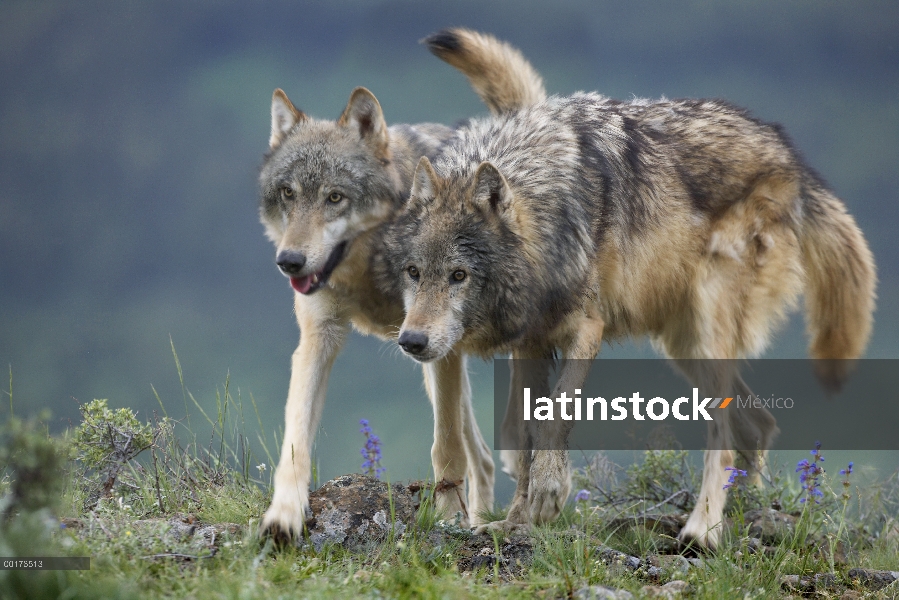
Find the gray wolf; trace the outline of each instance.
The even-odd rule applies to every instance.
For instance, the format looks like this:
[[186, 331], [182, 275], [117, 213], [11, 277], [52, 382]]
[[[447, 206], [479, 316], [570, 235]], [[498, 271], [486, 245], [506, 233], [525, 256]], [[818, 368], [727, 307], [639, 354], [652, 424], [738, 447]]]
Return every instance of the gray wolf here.
[[[854, 359], [862, 355], [871, 331], [876, 279], [873, 259], [864, 237], [843, 204], [802, 160], [780, 127], [759, 121], [740, 108], [718, 100], [615, 101], [594, 93], [577, 93], [470, 123], [433, 162], [424, 156], [416, 169], [408, 204], [390, 226], [379, 278], [402, 296], [407, 312], [397, 341], [407, 355], [426, 364], [459, 352], [487, 357], [507, 351], [517, 358], [546, 358], [558, 350], [565, 359], [594, 359], [604, 339], [648, 335], [663, 355], [677, 359], [730, 359], [760, 355], [775, 328], [804, 293], [811, 357], [823, 359]], [[719, 540], [725, 498], [726, 466], [734, 465], [733, 444], [748, 435], [766, 445], [777, 430], [774, 418], [766, 411], [730, 411], [734, 418], [713, 422], [697, 504], [680, 537], [713, 548]], [[504, 530], [557, 517], [571, 489], [567, 451], [537, 449], [502, 455], [506, 470], [518, 476], [517, 488], [506, 520], [490, 525]], [[746, 393], [738, 374], [695, 370], [684, 373], [699, 387], [721, 396]], [[590, 360], [566, 360], [552, 398], [581, 386]], [[551, 448], [564, 448], [570, 421], [554, 421], [532, 435]], [[838, 384], [845, 363], [824, 361], [821, 376]], [[506, 421], [513, 424], [522, 399], [511, 398]], [[764, 462], [763, 453], [745, 459], [757, 475]], [[512, 383], [535, 377], [538, 386], [544, 375], [515, 372]]]
[[[456, 135], [454, 129], [433, 123], [388, 126], [376, 97], [363, 87], [355, 89], [337, 121], [313, 119], [297, 109], [279, 88], [272, 97], [270, 148], [260, 172], [261, 219], [276, 248], [276, 263], [293, 287], [300, 342], [293, 358], [285, 415], [284, 440], [274, 480], [273, 499], [261, 522], [263, 531], [284, 542], [301, 534], [306, 516], [311, 470], [311, 445], [321, 417], [329, 373], [350, 329], [394, 340], [403, 318], [402, 297], [377, 286], [371, 271], [371, 259], [389, 224], [406, 202], [415, 165], [421, 156], [433, 156]], [[465, 522], [493, 506], [494, 467], [491, 454], [474, 420], [464, 355], [449, 353], [424, 367], [425, 386], [435, 411], [435, 437], [432, 453], [433, 469], [438, 480], [437, 509], [451, 516], [461, 510]], [[491, 37], [459, 29], [443, 41], [464, 72], [492, 73], [489, 85], [472, 78], [476, 90], [494, 112], [507, 112], [546, 98], [541, 78], [517, 51]], [[468, 504], [462, 499], [463, 479], [468, 478]]]

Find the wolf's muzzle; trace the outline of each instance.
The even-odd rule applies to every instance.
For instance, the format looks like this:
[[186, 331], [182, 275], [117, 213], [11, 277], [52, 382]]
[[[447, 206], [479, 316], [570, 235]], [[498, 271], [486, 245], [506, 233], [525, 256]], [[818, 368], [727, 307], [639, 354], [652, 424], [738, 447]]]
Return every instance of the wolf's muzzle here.
[[399, 337], [398, 343], [406, 353], [413, 355], [421, 354], [427, 347], [429, 339], [427, 335], [421, 332], [411, 331], [403, 331]]
[[284, 250], [278, 253], [276, 259], [276, 263], [282, 272], [289, 277], [297, 276], [302, 270], [306, 262], [305, 255], [297, 251]]

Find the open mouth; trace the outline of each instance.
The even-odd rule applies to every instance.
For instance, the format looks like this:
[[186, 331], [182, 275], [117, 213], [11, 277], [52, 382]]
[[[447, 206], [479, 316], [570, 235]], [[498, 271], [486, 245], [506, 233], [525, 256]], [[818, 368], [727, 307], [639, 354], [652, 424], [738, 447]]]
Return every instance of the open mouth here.
[[326, 284], [329, 277], [333, 271], [343, 258], [347, 242], [342, 242], [333, 249], [324, 266], [320, 271], [301, 277], [291, 277], [290, 280], [291, 285], [296, 292], [306, 295], [311, 294]]

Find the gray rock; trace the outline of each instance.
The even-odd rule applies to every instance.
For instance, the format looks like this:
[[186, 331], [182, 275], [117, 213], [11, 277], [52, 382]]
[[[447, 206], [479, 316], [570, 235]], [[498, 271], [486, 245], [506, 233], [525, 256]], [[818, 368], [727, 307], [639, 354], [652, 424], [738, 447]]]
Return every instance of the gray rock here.
[[864, 569], [860, 568], [852, 568], [847, 575], [851, 583], [862, 586], [868, 589], [877, 590], [887, 586], [895, 581], [899, 580], [899, 572], [893, 571]]
[[581, 588], [574, 593], [575, 600], [632, 600], [633, 594], [627, 590], [619, 589], [603, 586], [590, 586]]
[[793, 536], [795, 528], [796, 517], [770, 508], [763, 508], [745, 512], [744, 519], [749, 525], [749, 537], [758, 538], [763, 545], [777, 545]]
[[327, 544], [338, 544], [352, 551], [366, 551], [388, 538], [390, 534], [400, 536], [413, 524], [415, 513], [412, 494], [406, 486], [397, 483], [388, 488], [387, 483], [371, 477], [359, 474], [349, 474], [328, 481], [320, 488], [310, 494], [310, 507], [313, 517], [306, 522], [310, 542], [318, 552]]

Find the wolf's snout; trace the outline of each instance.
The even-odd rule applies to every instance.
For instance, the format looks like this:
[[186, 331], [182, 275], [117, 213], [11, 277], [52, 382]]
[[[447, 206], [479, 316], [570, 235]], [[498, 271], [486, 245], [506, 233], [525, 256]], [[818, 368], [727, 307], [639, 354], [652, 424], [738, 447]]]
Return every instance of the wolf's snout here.
[[282, 272], [286, 275], [291, 277], [299, 275], [307, 261], [305, 255], [297, 251], [289, 251], [285, 250], [278, 253], [276, 259], [276, 263]]
[[413, 331], [403, 331], [399, 337], [398, 342], [405, 352], [413, 355], [422, 353], [427, 347], [429, 339], [427, 335], [421, 332]]

